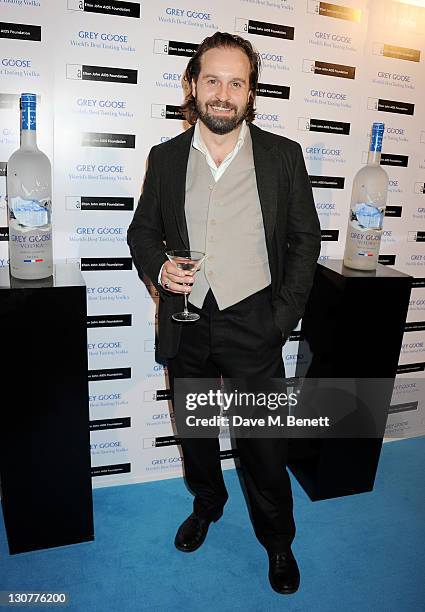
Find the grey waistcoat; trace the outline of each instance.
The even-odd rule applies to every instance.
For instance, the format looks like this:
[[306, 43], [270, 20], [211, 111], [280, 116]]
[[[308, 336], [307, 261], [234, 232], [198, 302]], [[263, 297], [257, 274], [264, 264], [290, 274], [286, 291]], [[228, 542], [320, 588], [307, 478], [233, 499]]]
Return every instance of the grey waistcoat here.
[[257, 188], [250, 132], [247, 130], [244, 144], [219, 180], [215, 182], [204, 155], [191, 145], [189, 156], [186, 179], [185, 213], [191, 249], [205, 252], [207, 257], [200, 270], [196, 273], [195, 282], [188, 300], [200, 309], [210, 287], [221, 311], [233, 305], [269, 285], [271, 280], [261, 208]]

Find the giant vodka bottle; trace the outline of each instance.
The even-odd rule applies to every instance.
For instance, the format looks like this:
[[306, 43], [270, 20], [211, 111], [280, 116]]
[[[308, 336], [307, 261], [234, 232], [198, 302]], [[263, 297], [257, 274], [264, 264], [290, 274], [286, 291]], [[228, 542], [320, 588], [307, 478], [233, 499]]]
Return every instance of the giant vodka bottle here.
[[367, 165], [361, 168], [354, 177], [351, 199], [350, 210], [344, 257], [344, 265], [358, 270], [375, 270], [377, 266], [384, 219], [388, 185], [388, 176], [385, 170], [380, 166], [380, 162], [384, 129], [384, 123], [373, 123]]
[[22, 93], [21, 98], [21, 147], [12, 154], [7, 164], [7, 188], [9, 231], [9, 250], [10, 272], [13, 277], [21, 279], [41, 279], [51, 276], [53, 272], [51, 214], [51, 165], [47, 156], [38, 149], [36, 139], [36, 94]]

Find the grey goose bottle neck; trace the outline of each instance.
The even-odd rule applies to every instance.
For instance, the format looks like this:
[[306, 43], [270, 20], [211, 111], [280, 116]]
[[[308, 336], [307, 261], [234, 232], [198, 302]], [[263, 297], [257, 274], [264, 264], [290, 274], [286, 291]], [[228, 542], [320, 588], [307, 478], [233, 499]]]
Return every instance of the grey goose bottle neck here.
[[376, 166], [380, 165], [381, 156], [382, 148], [382, 143], [385, 126], [384, 123], [378, 122], [374, 122], [372, 126], [371, 136], [367, 164]]
[[29, 93], [23, 93], [20, 98], [21, 118], [21, 139], [20, 144], [22, 149], [37, 149], [36, 124], [36, 95]]

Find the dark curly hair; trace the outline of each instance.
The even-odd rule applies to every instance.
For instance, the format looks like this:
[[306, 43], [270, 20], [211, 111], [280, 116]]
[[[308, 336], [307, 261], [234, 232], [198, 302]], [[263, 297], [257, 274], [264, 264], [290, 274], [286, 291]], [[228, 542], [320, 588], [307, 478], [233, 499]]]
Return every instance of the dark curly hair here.
[[204, 53], [209, 50], [215, 48], [237, 48], [244, 52], [248, 58], [250, 63], [250, 74], [249, 85], [251, 93], [244, 119], [248, 122], [252, 122], [255, 118], [255, 107], [254, 109], [256, 91], [261, 65], [261, 59], [259, 54], [253, 47], [251, 42], [239, 36], [230, 34], [225, 32], [217, 32], [213, 35], [206, 38], [201, 42], [196, 51], [189, 61], [182, 79], [182, 83], [185, 94], [185, 101], [181, 107], [186, 119], [191, 125], [195, 124], [198, 118], [198, 113], [194, 96], [193, 97], [191, 86], [193, 80], [196, 84], [201, 68], [201, 59]]

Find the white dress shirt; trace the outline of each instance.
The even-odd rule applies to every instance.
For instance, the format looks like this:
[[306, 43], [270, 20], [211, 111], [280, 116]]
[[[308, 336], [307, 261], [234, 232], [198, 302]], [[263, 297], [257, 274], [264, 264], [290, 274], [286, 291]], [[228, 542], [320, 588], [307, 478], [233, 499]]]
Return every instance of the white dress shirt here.
[[247, 125], [245, 119], [242, 123], [239, 133], [238, 139], [234, 148], [221, 163], [218, 168], [210, 153], [202, 139], [198, 120], [195, 126], [193, 138], [192, 142], [192, 146], [203, 153], [210, 168], [215, 182], [217, 182], [240, 150], [244, 142], [247, 129]]

